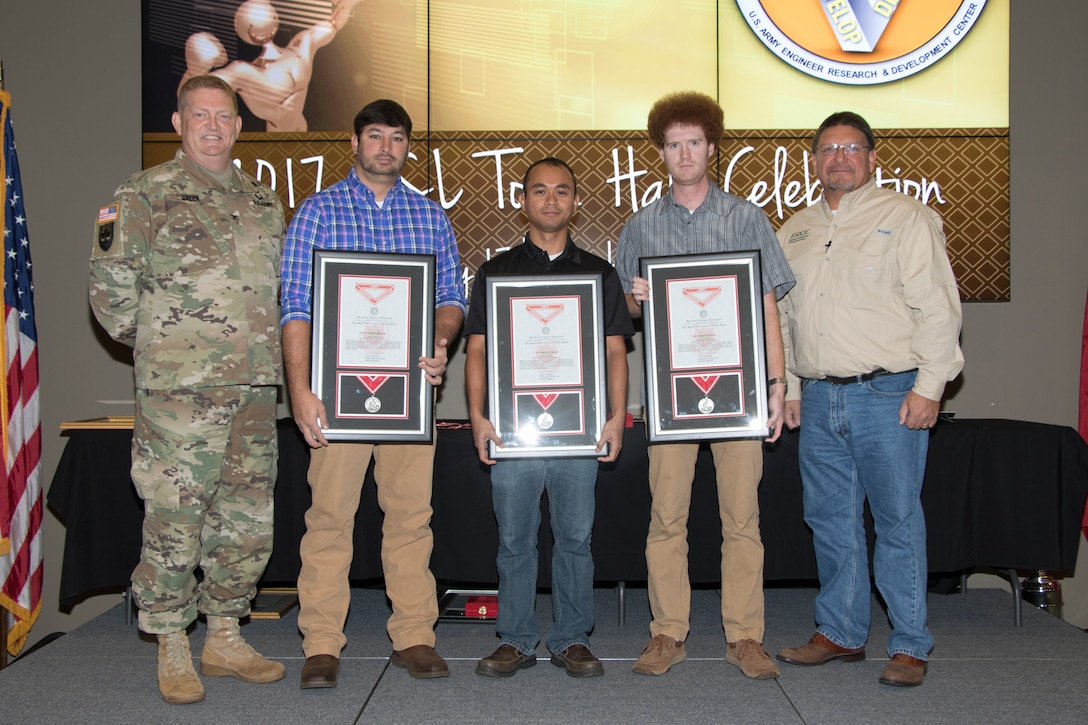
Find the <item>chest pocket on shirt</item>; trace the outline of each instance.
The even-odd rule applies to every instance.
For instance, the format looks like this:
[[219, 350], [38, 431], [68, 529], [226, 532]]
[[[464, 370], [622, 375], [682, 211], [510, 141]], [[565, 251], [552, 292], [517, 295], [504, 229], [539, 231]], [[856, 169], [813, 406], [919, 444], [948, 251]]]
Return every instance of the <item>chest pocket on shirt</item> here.
[[855, 309], [868, 309], [886, 305], [892, 300], [895, 261], [894, 248], [894, 233], [875, 230], [860, 245], [850, 248], [847, 253], [848, 257], [841, 278], [843, 285], [841, 291], [844, 304]]
[[215, 223], [209, 216], [199, 201], [168, 199], [165, 204], [166, 222], [158, 231], [153, 258], [153, 265], [164, 274], [196, 275], [207, 269], [223, 265], [223, 256], [231, 253], [230, 248], [218, 240], [223, 231], [211, 226]]

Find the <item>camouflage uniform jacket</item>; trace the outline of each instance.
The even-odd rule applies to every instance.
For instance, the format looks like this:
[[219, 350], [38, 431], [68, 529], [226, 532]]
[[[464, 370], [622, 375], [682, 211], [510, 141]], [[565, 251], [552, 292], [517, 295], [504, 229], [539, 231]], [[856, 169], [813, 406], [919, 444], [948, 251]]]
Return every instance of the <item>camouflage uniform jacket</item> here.
[[282, 381], [282, 359], [279, 330], [279, 263], [284, 232], [283, 207], [274, 192], [234, 167], [229, 190], [225, 190], [202, 168], [179, 150], [173, 160], [131, 176], [118, 188], [113, 202], [100, 210], [90, 267], [89, 299], [96, 318], [113, 339], [133, 347], [136, 388], [152, 390], [175, 390], [239, 384], [274, 385]]

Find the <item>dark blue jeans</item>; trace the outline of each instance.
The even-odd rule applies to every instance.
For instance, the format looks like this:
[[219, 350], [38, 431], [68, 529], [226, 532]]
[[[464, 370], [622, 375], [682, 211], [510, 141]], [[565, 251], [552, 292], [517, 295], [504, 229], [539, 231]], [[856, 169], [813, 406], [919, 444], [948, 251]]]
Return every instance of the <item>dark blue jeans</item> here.
[[588, 645], [588, 634], [594, 624], [593, 597], [593, 563], [590, 547], [595, 505], [595, 488], [598, 464], [594, 459], [538, 459], [500, 460], [492, 468], [491, 477], [493, 504], [500, 532], [497, 565], [499, 580], [499, 608], [496, 627], [503, 644], [510, 644], [524, 654], [533, 653], [540, 639], [535, 613], [538, 566], [537, 543], [540, 520], [540, 502], [544, 489], [548, 492], [551, 525], [554, 542], [552, 560], [553, 627], [545, 640], [551, 653], [559, 653], [574, 644]]

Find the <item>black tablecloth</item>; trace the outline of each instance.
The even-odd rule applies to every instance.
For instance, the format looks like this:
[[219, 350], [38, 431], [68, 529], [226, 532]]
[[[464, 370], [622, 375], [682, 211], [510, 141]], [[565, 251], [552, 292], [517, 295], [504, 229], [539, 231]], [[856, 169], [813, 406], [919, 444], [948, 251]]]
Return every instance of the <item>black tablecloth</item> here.
[[[927, 518], [930, 573], [954, 573], [974, 568], [1072, 570], [1075, 565], [1081, 519], [1088, 490], [1088, 447], [1072, 428], [1005, 420], [958, 420], [942, 423], [933, 431], [922, 499]], [[142, 507], [129, 478], [131, 431], [121, 430], [72, 430], [48, 494], [48, 503], [67, 527], [60, 591], [61, 606], [68, 607], [88, 593], [124, 589], [139, 556]], [[494, 584], [497, 537], [487, 470], [476, 460], [469, 429], [453, 427], [439, 429], [433, 498], [435, 547], [431, 567], [441, 582]], [[628, 428], [620, 461], [600, 468], [593, 545], [596, 581], [640, 581], [646, 578], [644, 546], [650, 508], [644, 428]], [[816, 571], [811, 535], [803, 520], [796, 433], [784, 433], [780, 442], [765, 449], [765, 472], [759, 494], [766, 580], [814, 580]], [[303, 515], [311, 500], [306, 478], [309, 452], [290, 419], [278, 422], [280, 457], [276, 492], [275, 549], [262, 581], [267, 584], [294, 583], [299, 569], [298, 543], [304, 530]], [[689, 528], [691, 580], [697, 583], [718, 582], [721, 540], [711, 457], [705, 449], [699, 455]], [[352, 580], [380, 578], [380, 520], [372, 474], [368, 476], [357, 520]], [[541, 554], [541, 583], [547, 583], [551, 548], [544, 544]], [[550, 543], [546, 515], [540, 540]]]

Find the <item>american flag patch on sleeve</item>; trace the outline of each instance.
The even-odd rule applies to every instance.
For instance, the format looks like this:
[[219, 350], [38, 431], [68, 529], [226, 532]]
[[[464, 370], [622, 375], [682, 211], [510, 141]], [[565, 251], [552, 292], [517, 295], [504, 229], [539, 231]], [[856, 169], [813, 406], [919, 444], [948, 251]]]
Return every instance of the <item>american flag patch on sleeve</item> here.
[[118, 212], [119, 208], [117, 204], [112, 204], [100, 208], [98, 214], [97, 223], [100, 224], [116, 220], [118, 216]]

